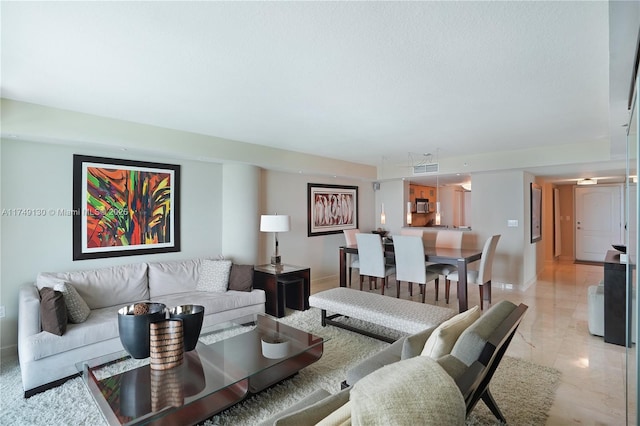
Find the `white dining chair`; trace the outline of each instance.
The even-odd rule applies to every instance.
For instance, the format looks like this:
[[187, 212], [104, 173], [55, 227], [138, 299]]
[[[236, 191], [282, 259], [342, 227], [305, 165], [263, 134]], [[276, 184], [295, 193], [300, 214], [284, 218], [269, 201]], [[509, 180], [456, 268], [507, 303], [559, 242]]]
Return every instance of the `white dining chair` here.
[[[490, 304], [491, 302], [491, 290], [492, 266], [498, 241], [499, 242], [500, 234], [491, 236], [485, 243], [481, 255], [479, 270], [467, 270], [467, 284], [476, 284], [479, 286], [480, 302], [480, 308], [483, 309], [483, 303], [485, 293]], [[459, 281], [458, 271], [454, 271], [446, 276], [447, 284], [451, 281]]]
[[[436, 236], [436, 242], [435, 244], [436, 248], [443, 248], [460, 249], [462, 246], [463, 231], [443, 230], [439, 230]], [[427, 267], [428, 271], [445, 277], [445, 300], [448, 305], [449, 301], [449, 292], [450, 286], [446, 278], [447, 275], [457, 271], [457, 267], [455, 265], [435, 263], [429, 263]], [[436, 301], [438, 296], [436, 286]]]
[[387, 284], [387, 278], [395, 273], [396, 267], [385, 263], [385, 256], [381, 238], [379, 234], [356, 233], [358, 249], [360, 281], [360, 290], [362, 290], [363, 282], [365, 276], [369, 277], [370, 284], [372, 279], [377, 282], [377, 278], [381, 278], [382, 282], [382, 288], [381, 292], [383, 295]]
[[406, 235], [394, 236], [394, 248], [396, 269], [397, 297], [399, 297], [400, 291], [400, 286], [403, 281], [408, 283], [410, 296], [412, 296], [412, 284], [416, 283], [420, 285], [422, 296], [422, 303], [425, 303], [426, 287], [427, 282], [434, 281], [436, 290], [436, 302], [438, 298], [439, 275], [427, 270], [425, 259], [424, 243], [421, 237]]
[[[352, 269], [359, 269], [359, 258], [357, 254], [347, 254], [348, 276], [348, 286], [351, 287], [352, 277]], [[360, 232], [359, 229], [350, 229], [348, 230], [343, 230], [347, 246], [357, 246], [356, 234]]]

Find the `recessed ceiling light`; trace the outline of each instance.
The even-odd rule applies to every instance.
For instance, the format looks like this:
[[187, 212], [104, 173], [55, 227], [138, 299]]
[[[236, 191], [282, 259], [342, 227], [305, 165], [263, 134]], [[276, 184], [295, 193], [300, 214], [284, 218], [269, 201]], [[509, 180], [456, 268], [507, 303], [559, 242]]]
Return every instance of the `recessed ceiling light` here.
[[577, 181], [577, 185], [593, 185], [597, 184], [597, 179], [593, 178], [589, 178], [585, 179], [580, 179]]

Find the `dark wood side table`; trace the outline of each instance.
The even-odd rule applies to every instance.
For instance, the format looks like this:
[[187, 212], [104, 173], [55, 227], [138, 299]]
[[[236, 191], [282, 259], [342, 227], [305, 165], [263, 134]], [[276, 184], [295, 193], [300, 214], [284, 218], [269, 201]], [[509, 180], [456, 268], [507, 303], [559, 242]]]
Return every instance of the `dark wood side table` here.
[[627, 296], [626, 275], [627, 264], [620, 262], [620, 252], [612, 250], [607, 252], [604, 263], [604, 342], [625, 346], [623, 345], [627, 344], [631, 347], [631, 320], [627, 321], [626, 314], [628, 308], [631, 313], [631, 307], [632, 298]]
[[298, 310], [309, 310], [310, 281], [310, 268], [301, 266], [282, 264], [277, 267], [271, 264], [254, 266], [254, 288], [263, 289], [266, 294], [266, 304], [265, 309], [267, 314], [280, 318], [285, 316], [285, 307]]

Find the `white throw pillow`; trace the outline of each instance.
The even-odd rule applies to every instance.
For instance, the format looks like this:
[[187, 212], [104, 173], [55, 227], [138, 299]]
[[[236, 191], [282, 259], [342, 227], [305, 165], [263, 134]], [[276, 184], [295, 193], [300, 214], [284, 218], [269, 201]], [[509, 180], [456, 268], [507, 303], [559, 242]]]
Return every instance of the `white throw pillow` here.
[[90, 308], [72, 285], [60, 279], [48, 276], [38, 276], [36, 286], [40, 289], [45, 287], [49, 287], [56, 291], [62, 292], [67, 310], [68, 321], [72, 323], [82, 323], [87, 319], [91, 312]]
[[481, 316], [481, 312], [478, 306], [474, 307], [453, 317], [439, 325], [433, 332], [427, 340], [423, 349], [421, 355], [437, 359], [450, 353], [454, 346], [458, 338], [466, 328], [475, 322]]
[[391, 363], [376, 370], [357, 381], [350, 390], [351, 412], [351, 425], [385, 425], [404, 426], [427, 425], [465, 425], [466, 410], [464, 398], [453, 378], [434, 360], [428, 357], [417, 356], [409, 359]]
[[232, 260], [213, 260], [203, 259], [200, 271], [200, 276], [195, 289], [201, 291], [222, 292], [226, 292], [228, 287], [230, 272], [232, 264]]

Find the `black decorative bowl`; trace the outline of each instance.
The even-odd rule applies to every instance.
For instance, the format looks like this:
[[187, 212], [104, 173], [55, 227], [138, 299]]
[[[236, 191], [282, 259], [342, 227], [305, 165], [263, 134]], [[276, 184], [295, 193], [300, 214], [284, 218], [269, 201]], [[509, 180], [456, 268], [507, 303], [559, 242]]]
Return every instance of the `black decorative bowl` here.
[[181, 305], [175, 307], [169, 308], [169, 314], [170, 318], [177, 318], [182, 319], [183, 323], [184, 341], [185, 352], [193, 350], [196, 347], [202, 327], [205, 308], [200, 305]]
[[118, 309], [118, 324], [120, 340], [124, 348], [133, 358], [140, 359], [148, 358], [150, 355], [150, 323], [166, 319], [165, 305], [161, 303], [143, 302], [138, 302]]
[[626, 247], [625, 245], [612, 245], [613, 248], [622, 253], [626, 253], [627, 248]]

